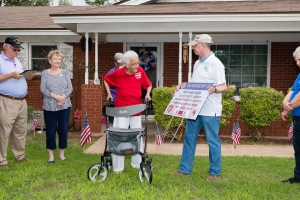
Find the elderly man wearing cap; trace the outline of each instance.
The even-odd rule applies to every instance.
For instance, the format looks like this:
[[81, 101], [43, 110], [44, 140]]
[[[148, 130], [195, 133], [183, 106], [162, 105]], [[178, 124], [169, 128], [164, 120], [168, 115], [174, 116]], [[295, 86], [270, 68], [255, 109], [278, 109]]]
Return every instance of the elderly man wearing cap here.
[[28, 88], [26, 80], [31, 80], [35, 74], [30, 74], [25, 78], [21, 73], [25, 70], [21, 63], [16, 57], [19, 51], [23, 48], [19, 39], [12, 36], [6, 38], [3, 47], [4, 51], [1, 52], [0, 57], [0, 129], [0, 169], [8, 169], [8, 163], [6, 159], [9, 134], [11, 137], [12, 151], [15, 157], [15, 161], [24, 162], [30, 161], [25, 157], [25, 147], [27, 128], [27, 104], [25, 97], [28, 92]]
[[204, 104], [196, 120], [186, 119], [186, 129], [184, 137], [184, 142], [179, 171], [171, 175], [175, 177], [191, 175], [194, 162], [195, 151], [199, 132], [203, 126], [205, 132], [206, 140], [209, 146], [209, 157], [210, 167], [208, 171], [207, 181], [214, 181], [220, 179], [221, 169], [221, 144], [219, 136], [218, 137], [219, 131], [220, 121], [222, 110], [222, 95], [221, 93], [227, 89], [224, 66], [218, 58], [210, 51], [210, 47], [213, 42], [211, 37], [206, 34], [196, 35], [195, 39], [188, 44], [193, 47], [192, 48], [195, 54], [199, 56], [199, 58], [194, 65], [194, 68], [191, 82], [214, 83], [214, 85], [208, 89], [209, 95]]

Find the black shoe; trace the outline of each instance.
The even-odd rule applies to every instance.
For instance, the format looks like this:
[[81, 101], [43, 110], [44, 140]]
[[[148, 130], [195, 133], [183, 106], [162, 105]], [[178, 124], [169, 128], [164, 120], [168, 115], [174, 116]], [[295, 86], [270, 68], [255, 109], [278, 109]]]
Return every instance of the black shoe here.
[[48, 160], [47, 163], [48, 164], [54, 164], [55, 161], [54, 160], [50, 161], [52, 160]]
[[300, 183], [300, 180], [298, 180], [294, 177], [292, 178], [290, 178], [286, 180], [283, 180], [282, 183], [290, 183], [291, 184], [296, 183]]

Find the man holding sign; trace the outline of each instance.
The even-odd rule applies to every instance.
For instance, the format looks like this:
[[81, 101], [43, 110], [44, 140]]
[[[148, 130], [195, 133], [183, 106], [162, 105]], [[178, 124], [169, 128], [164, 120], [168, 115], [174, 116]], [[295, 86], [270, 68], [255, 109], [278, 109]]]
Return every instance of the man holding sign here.
[[193, 47], [192, 48], [195, 54], [199, 56], [199, 58], [194, 65], [193, 73], [191, 82], [198, 83], [214, 83], [208, 90], [209, 95], [205, 101], [198, 115], [195, 120], [191, 119], [186, 119], [186, 129], [184, 137], [184, 142], [179, 171], [171, 175], [175, 177], [187, 175], [191, 175], [193, 166], [198, 134], [203, 126], [206, 138], [206, 140], [209, 146], [209, 157], [210, 167], [208, 171], [209, 174], [206, 179], [208, 181], [214, 181], [220, 179], [221, 169], [221, 143], [218, 134], [219, 134], [220, 120], [222, 112], [222, 93], [227, 89], [224, 66], [218, 58], [210, 51], [210, 47], [213, 42], [211, 37], [205, 33], [201, 35], [196, 35], [195, 39], [188, 44]]

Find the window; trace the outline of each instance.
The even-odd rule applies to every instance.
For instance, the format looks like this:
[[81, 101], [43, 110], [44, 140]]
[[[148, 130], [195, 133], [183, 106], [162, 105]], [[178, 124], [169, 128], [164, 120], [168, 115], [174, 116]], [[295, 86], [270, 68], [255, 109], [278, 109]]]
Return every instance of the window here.
[[211, 49], [224, 65], [227, 85], [236, 85], [237, 90], [235, 94], [239, 94], [239, 89], [244, 87], [255, 86], [266, 86], [267, 76], [267, 71], [268, 49], [268, 45], [212, 45]]
[[31, 48], [31, 63], [32, 69], [40, 71], [40, 72], [50, 67], [50, 65], [47, 58], [48, 53], [52, 50], [56, 50], [58, 46], [54, 45], [32, 45]]

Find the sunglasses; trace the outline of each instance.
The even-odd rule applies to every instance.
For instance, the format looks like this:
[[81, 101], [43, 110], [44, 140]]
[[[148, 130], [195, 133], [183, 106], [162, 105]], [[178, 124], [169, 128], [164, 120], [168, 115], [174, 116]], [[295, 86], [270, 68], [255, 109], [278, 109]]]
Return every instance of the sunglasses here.
[[20, 52], [21, 50], [22, 49], [17, 49], [12, 47], [12, 46], [9, 47], [15, 52]]

